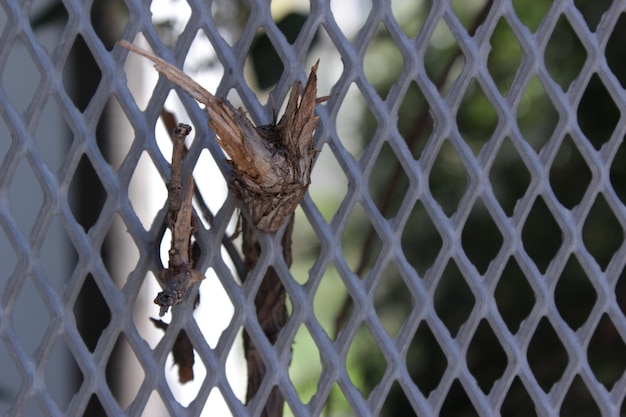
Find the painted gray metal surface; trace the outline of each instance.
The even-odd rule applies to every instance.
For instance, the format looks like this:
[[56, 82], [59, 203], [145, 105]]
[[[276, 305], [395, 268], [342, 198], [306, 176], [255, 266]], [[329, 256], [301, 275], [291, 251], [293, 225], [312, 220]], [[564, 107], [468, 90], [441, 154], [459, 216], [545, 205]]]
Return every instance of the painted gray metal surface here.
[[[0, 87], [0, 114], [11, 137], [0, 166], [0, 228], [17, 260], [0, 293], [0, 340], [19, 374], [22, 384], [7, 411], [10, 416], [22, 416], [28, 402], [34, 400], [46, 416], [81, 415], [93, 393], [109, 415], [139, 415], [155, 389], [170, 415], [199, 415], [212, 389], [217, 386], [235, 416], [259, 415], [261, 400], [244, 407], [225, 376], [225, 364], [238, 332], [244, 326], [264, 353], [270, 373], [258, 397], [266, 396], [274, 383], [280, 386], [295, 416], [320, 415], [333, 383], [338, 384], [356, 416], [378, 415], [393, 383], [398, 382], [418, 416], [437, 415], [454, 380], [458, 380], [480, 416], [496, 416], [514, 379], [519, 377], [541, 416], [557, 415], [572, 380], [579, 374], [604, 416], [619, 415], [626, 389], [626, 375], [619, 378], [610, 391], [598, 382], [587, 360], [587, 347], [601, 317], [606, 314], [626, 341], [626, 319], [615, 298], [615, 285], [626, 260], [626, 245], [622, 244], [605, 271], [582, 244], [582, 226], [597, 195], [602, 194], [621, 225], [626, 228], [626, 209], [609, 183], [609, 166], [626, 132], [626, 94], [604, 59], [604, 48], [625, 4], [615, 0], [593, 33], [572, 1], [555, 1], [535, 33], [521, 23], [510, 1], [496, 1], [476, 34], [470, 38], [447, 1], [434, 1], [423, 27], [414, 40], [404, 36], [387, 3], [375, 1], [364, 27], [352, 42], [347, 40], [333, 19], [328, 0], [313, 0], [305, 33], [291, 46], [270, 21], [269, 2], [251, 0], [251, 16], [234, 47], [223, 40], [211, 18], [209, 2], [189, 0], [193, 15], [172, 51], [162, 44], [151, 21], [148, 1], [125, 0], [130, 16], [122, 37], [132, 39], [140, 31], [156, 53], [181, 67], [196, 32], [201, 28], [210, 40], [225, 71], [217, 96], [234, 87], [254, 121], [268, 121], [272, 105], [262, 106], [244, 79], [242, 65], [259, 26], [265, 27], [286, 67], [275, 97], [285, 97], [293, 81], [305, 77], [304, 58], [317, 26], [324, 28], [344, 62], [344, 71], [331, 93], [343, 97], [353, 81], [359, 87], [370, 110], [383, 125], [358, 162], [346, 150], [337, 134], [336, 119], [341, 99], [320, 107], [321, 128], [317, 139], [331, 147], [350, 184], [346, 197], [329, 225], [308, 195], [301, 205], [323, 248], [306, 284], [297, 284], [276, 251], [266, 250], [257, 271], [272, 263], [278, 268], [293, 304], [293, 313], [275, 349], [270, 347], [254, 319], [252, 307], [260, 276], [258, 272], [241, 287], [220, 254], [221, 238], [236, 205], [230, 196], [209, 229], [201, 229], [198, 238], [207, 250], [201, 259], [202, 269], [213, 268], [235, 307], [234, 317], [213, 349], [206, 342], [189, 309], [178, 309], [162, 341], [152, 350], [136, 329], [132, 316], [134, 302], [146, 273], [159, 269], [153, 242], [161, 240], [164, 208], [146, 232], [128, 199], [129, 183], [142, 152], [148, 153], [160, 174], [167, 179], [169, 168], [154, 139], [154, 127], [171, 84], [160, 79], [145, 110], [141, 112], [127, 86], [123, 63], [128, 53], [119, 47], [107, 51], [88, 20], [91, 1], [65, 0], [68, 19], [62, 41], [50, 51], [42, 47], [29, 24], [29, 2], [5, 0], [0, 6], [7, 20], [0, 39], [0, 68], [6, 66], [11, 44], [22, 42], [41, 78], [28, 106], [20, 112]], [[396, 338], [391, 338], [379, 320], [371, 298], [385, 263], [377, 264], [363, 281], [352, 272], [341, 251], [341, 234], [356, 203], [360, 203], [383, 243], [380, 259], [394, 259], [417, 304]], [[594, 286], [598, 299], [583, 327], [574, 332], [561, 319], [553, 301], [556, 282], [547, 278], [559, 275], [571, 254], [575, 255]], [[576, 120], [577, 105], [592, 74], [598, 74], [622, 115], [613, 136], [598, 151], [585, 139]], [[369, 193], [367, 181], [382, 140], [388, 140], [411, 182], [406, 197], [396, 216], [389, 220], [382, 217]], [[583, 201], [573, 211], [562, 206], [549, 186], [549, 167], [562, 142], [563, 132], [567, 132], [589, 165], [592, 178]], [[185, 328], [208, 372], [195, 400], [187, 407], [178, 404], [163, 376], [166, 359], [179, 329]], [[515, 111], [530, 77], [539, 78], [561, 119], [546, 147], [539, 154], [527, 143], [517, 127]], [[565, 15], [590, 57], [565, 93], [548, 74], [542, 54], [559, 17]], [[437, 316], [432, 299], [439, 276], [452, 258], [460, 268], [476, 300], [468, 321], [454, 338]], [[468, 171], [468, 187], [454, 216], [448, 218], [428, 189], [428, 176], [442, 143], [436, 138], [448, 138]], [[503, 139], [509, 137], [530, 172], [531, 186], [510, 217], [504, 213], [490, 184], [489, 171]], [[362, 68], [365, 51], [379, 22], [383, 22], [402, 53], [407, 66], [384, 101], [367, 81]], [[441, 253], [424, 276], [420, 278], [401, 252], [400, 237], [415, 201], [420, 200], [444, 241]], [[409, 344], [420, 322], [426, 321], [449, 362], [438, 387], [426, 397], [408, 375], [405, 358]], [[466, 64], [446, 96], [442, 97], [422, 66], [427, 43], [439, 21], [444, 20], [466, 57]], [[345, 328], [333, 342], [315, 317], [312, 301], [328, 264], [333, 262], [354, 302], [354, 311]], [[536, 304], [516, 334], [511, 333], [499, 312], [492, 293], [510, 256], [516, 260], [536, 295]], [[470, 81], [476, 79], [501, 121], [487, 144], [477, 156], [458, 131], [455, 117]], [[567, 351], [568, 368], [548, 394], [538, 384], [529, 365], [526, 351], [540, 320], [546, 316]], [[346, 369], [346, 355], [360, 322], [366, 323], [389, 366], [381, 381], [366, 400], [354, 385]], [[541, 272], [524, 249], [521, 231], [537, 196], [543, 198], [562, 231], [564, 242], [545, 272]], [[463, 250], [460, 237], [475, 200], [482, 199], [503, 237], [502, 247], [484, 274], [480, 274]], [[435, 129], [419, 160], [415, 161], [395, 125], [395, 113], [411, 81], [415, 81], [430, 106]], [[77, 110], [66, 90], [62, 73], [75, 36], [82, 35], [103, 75], [96, 91], [84, 113]], [[474, 333], [483, 318], [491, 326], [507, 357], [506, 370], [486, 395], [466, 365], [467, 352]], [[129, 407], [123, 411], [109, 388], [103, 372], [121, 331], [144, 369], [145, 379]], [[503, 17], [520, 42], [524, 57], [509, 94], [503, 98], [488, 72], [487, 63], [491, 33]], [[95, 225], [87, 233], [75, 220], [67, 196], [82, 155], [87, 155], [108, 196]], [[132, 125], [135, 139], [119, 168], [113, 169], [104, 158], [95, 139], [96, 124], [110, 95], [114, 95]], [[316, 393], [307, 405], [302, 403], [287, 372], [293, 338], [301, 325], [305, 324], [319, 350], [323, 368]], [[111, 320], [94, 351], [90, 353], [77, 330], [73, 306], [87, 275], [91, 273], [111, 312]], [[100, 255], [102, 243], [115, 214], [120, 216], [139, 251], [139, 261], [121, 290], [112, 281]], [[49, 98], [58, 106], [74, 137], [61, 168], [55, 173], [48, 166], [34, 138], [40, 115]], [[41, 244], [52, 221], [60, 221], [79, 258], [68, 282], [60, 290], [50, 284], [41, 263]], [[44, 374], [52, 349], [59, 339], [64, 340], [83, 375], [82, 385], [63, 411], [51, 396]], [[26, 350], [16, 333], [15, 301], [29, 279], [51, 319], [36, 351]], [[20, 228], [10, 208], [9, 188], [20, 164], [26, 161], [42, 190], [43, 204], [29, 233]], [[191, 99], [181, 97], [199, 138], [189, 152], [193, 161], [205, 147], [218, 162], [224, 157], [212, 140], [203, 113]], [[262, 243], [268, 249], [273, 245], [268, 236]]]

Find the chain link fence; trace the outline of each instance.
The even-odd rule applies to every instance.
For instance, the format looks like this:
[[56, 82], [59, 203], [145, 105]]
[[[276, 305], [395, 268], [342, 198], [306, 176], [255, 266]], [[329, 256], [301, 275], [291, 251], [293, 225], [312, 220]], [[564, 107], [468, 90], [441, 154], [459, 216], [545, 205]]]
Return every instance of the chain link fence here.
[[[333, 415], [511, 415], [626, 415], [626, 242], [626, 148], [622, 142], [626, 132], [626, 4], [622, 1], [313, 1], [286, 5], [262, 0], [82, 1], [38, 2], [5, 0], [0, 5], [0, 358], [0, 409], [5, 416], [258, 415], [273, 386], [278, 386], [286, 400], [285, 413], [300, 416]], [[130, 39], [190, 73], [215, 94], [243, 107], [257, 124], [268, 123], [294, 83], [320, 58], [320, 92], [331, 99], [317, 108], [321, 123], [315, 138], [321, 151], [309, 191], [298, 210], [294, 242], [294, 265], [289, 271], [270, 236], [261, 236], [262, 257], [245, 284], [236, 241], [228, 240], [236, 228], [237, 204], [225, 187], [230, 170], [208, 127], [206, 114], [195, 102], [113, 42]], [[194, 204], [202, 223], [195, 237], [201, 252], [197, 267], [206, 272], [197, 311], [189, 303], [173, 309], [166, 331], [150, 328], [159, 308], [151, 303], [169, 239], [164, 226], [171, 148], [162, 121], [164, 107], [194, 127], [185, 169], [194, 173], [204, 200]], [[254, 296], [267, 265], [274, 265], [288, 293], [289, 320], [274, 347], [267, 341], [254, 316]], [[260, 351], [269, 371], [255, 399], [243, 403], [240, 334], [244, 327]], [[194, 387], [177, 383], [170, 353], [181, 330], [185, 331], [195, 351]]]

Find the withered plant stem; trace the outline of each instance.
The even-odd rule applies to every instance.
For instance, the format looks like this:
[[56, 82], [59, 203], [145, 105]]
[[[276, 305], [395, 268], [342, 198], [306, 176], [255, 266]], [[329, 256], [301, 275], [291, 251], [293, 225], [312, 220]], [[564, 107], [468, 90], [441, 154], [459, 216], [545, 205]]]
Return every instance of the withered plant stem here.
[[[316, 104], [325, 101], [327, 97], [317, 98], [317, 63], [313, 67], [303, 90], [300, 82], [294, 82], [284, 115], [268, 125], [254, 126], [242, 109], [236, 109], [225, 99], [218, 99], [180, 70], [158, 57], [123, 40], [120, 45], [153, 61], [157, 70], [199, 102], [205, 105], [210, 118], [208, 124], [215, 133], [218, 144], [230, 158], [227, 162], [233, 169], [228, 187], [242, 203], [247, 215], [242, 221], [243, 237], [242, 249], [246, 272], [252, 271], [261, 253], [257, 238], [257, 232], [276, 233], [285, 221], [289, 222], [282, 238], [283, 256], [287, 264], [291, 265], [291, 237], [293, 225], [293, 214], [309, 186], [311, 171], [318, 152], [314, 145], [313, 134], [318, 125], [318, 117], [314, 115]], [[270, 343], [274, 344], [287, 319], [285, 303], [286, 295], [285, 290], [273, 267], [268, 267], [255, 299], [255, 307], [259, 323]], [[244, 331], [244, 346], [248, 367], [248, 401], [255, 396], [266, 373], [265, 364], [248, 335]], [[283, 414], [284, 399], [278, 387], [274, 387], [263, 408], [261, 417], [279, 417]], [[183, 213], [184, 203], [178, 212]], [[177, 191], [173, 185], [172, 194]], [[189, 188], [194, 188], [191, 180]]]

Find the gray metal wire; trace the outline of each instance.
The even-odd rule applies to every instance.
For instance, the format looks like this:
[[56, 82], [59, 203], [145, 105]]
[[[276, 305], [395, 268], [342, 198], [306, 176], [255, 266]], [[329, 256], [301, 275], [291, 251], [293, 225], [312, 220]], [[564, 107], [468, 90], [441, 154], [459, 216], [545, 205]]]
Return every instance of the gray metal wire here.
[[[540, 416], [557, 415], [575, 377], [580, 376], [603, 416], [619, 415], [626, 392], [626, 375], [622, 375], [610, 390], [598, 381], [588, 362], [587, 348], [601, 318], [608, 315], [622, 340], [626, 340], [626, 319], [615, 298], [615, 286], [626, 261], [626, 246], [623, 242], [604, 271], [584, 246], [581, 229], [597, 196], [603, 196], [623, 230], [626, 226], [626, 209], [610, 184], [609, 167], [626, 132], [626, 93], [604, 59], [604, 48], [626, 4], [614, 0], [593, 32], [572, 1], [555, 1], [534, 33], [520, 21], [511, 1], [494, 1], [481, 27], [470, 37], [447, 1], [434, 1], [422, 28], [415, 38], [408, 38], [399, 27], [388, 2], [374, 2], [364, 25], [353, 40], [348, 40], [335, 21], [328, 0], [312, 0], [307, 24], [295, 43], [290, 45], [272, 22], [268, 1], [250, 0], [251, 13], [238, 40], [231, 46], [224, 40], [211, 16], [211, 2], [188, 0], [193, 15], [170, 50], [159, 37], [149, 14], [150, 1], [124, 0], [129, 16], [122, 38], [132, 39], [141, 32], [154, 52], [180, 67], [198, 30], [204, 31], [225, 71], [216, 95], [224, 95], [233, 87], [253, 120], [264, 123], [271, 117], [271, 102], [263, 106], [244, 78], [243, 65], [259, 27], [264, 28], [285, 66], [284, 73], [276, 88], [275, 98], [284, 98], [294, 80], [303, 79], [305, 54], [318, 27], [326, 31], [345, 68], [332, 90], [333, 99], [318, 109], [321, 121], [317, 142], [329, 146], [348, 180], [348, 192], [329, 225], [309, 195], [301, 205], [323, 248], [304, 286], [295, 281], [281, 258], [267, 249], [251, 279], [240, 285], [219, 252], [224, 231], [235, 209], [234, 199], [228, 198], [209, 229], [201, 229], [198, 238], [206, 250], [201, 268], [213, 268], [234, 306], [235, 314], [214, 348], [209, 347], [190, 309], [179, 308], [160, 343], [151, 349], [132, 320], [134, 303], [146, 274], [160, 267], [154, 244], [162, 239], [164, 210], [160, 211], [146, 232], [128, 197], [128, 187], [138, 160], [145, 151], [162, 177], [167, 179], [169, 167], [154, 139], [154, 128], [171, 85], [161, 78], [143, 112], [128, 89], [124, 64], [128, 52], [117, 47], [107, 51], [88, 19], [92, 1], [63, 0], [68, 17], [61, 42], [49, 51], [42, 46], [29, 21], [31, 2], [6, 0], [0, 5], [7, 20], [0, 39], [0, 70], [6, 65], [12, 45], [22, 43], [41, 78], [28, 107], [21, 112], [0, 87], [0, 114], [10, 134], [0, 169], [0, 230], [17, 260], [0, 293], [0, 339], [22, 382], [6, 411], [10, 416], [23, 416], [28, 404], [35, 400], [44, 416], [81, 415], [94, 394], [108, 415], [140, 415], [153, 392], [157, 393], [170, 415], [199, 415], [213, 388], [218, 388], [234, 415], [257, 415], [272, 386], [278, 383], [292, 412], [299, 417], [320, 415], [334, 383], [338, 385], [356, 416], [378, 415], [393, 384], [397, 382], [418, 416], [438, 415], [455, 380], [459, 382], [479, 416], [496, 416], [516, 378], [520, 379]], [[278, 269], [293, 305], [293, 313], [276, 346], [270, 346], [253, 317], [253, 300], [263, 270], [271, 263]], [[265, 358], [269, 373], [255, 400], [247, 407], [237, 398], [225, 374], [225, 362], [242, 327], [246, 329]], [[593, 73], [599, 75], [621, 115], [615, 131], [603, 147], [596, 149], [585, 139], [576, 119], [577, 106]], [[185, 329], [208, 373], [195, 399], [186, 408], [177, 401], [164, 377], [165, 362], [180, 328]], [[583, 326], [574, 332], [561, 318], [553, 300], [556, 282], [571, 255], [575, 256], [597, 293], [597, 301]], [[549, 184], [549, 168], [567, 133], [591, 169], [591, 181], [581, 203], [572, 210], [562, 207]], [[555, 131], [539, 154], [524, 139], [517, 124], [516, 111], [530, 78], [538, 77], [560, 117]], [[544, 62], [544, 51], [559, 17], [566, 17], [589, 55], [581, 71], [566, 92], [551, 78]], [[384, 141], [391, 146], [409, 180], [407, 195], [395, 217], [387, 219], [379, 212], [366, 183]], [[531, 185], [509, 217], [501, 207], [490, 183], [489, 171], [505, 138], [510, 139], [530, 173]], [[403, 55], [405, 67], [386, 99], [381, 98], [363, 73], [365, 51], [381, 21]], [[403, 254], [400, 239], [412, 208], [419, 199], [444, 242], [434, 263], [421, 278]], [[344, 96], [354, 82], [380, 127], [358, 162], [348, 151], [337, 131], [336, 120]], [[396, 337], [390, 337], [377, 315], [372, 298], [387, 263], [394, 261], [416, 304]], [[451, 260], [460, 268], [476, 303], [457, 335], [453, 336], [436, 313], [432, 297], [444, 270]], [[429, 394], [422, 393], [410, 377], [406, 365], [407, 349], [421, 322], [428, 324], [448, 363], [437, 388]], [[443, 98], [422, 65], [429, 39], [443, 20], [466, 57], [465, 67]], [[456, 116], [471, 80], [476, 80], [497, 114], [499, 123], [487, 144], [477, 156], [459, 132]], [[382, 249], [372, 269], [362, 281], [346, 263], [340, 239], [355, 206], [360, 204], [381, 241]], [[428, 188], [429, 175], [446, 137], [469, 174], [467, 188], [454, 215], [448, 217]], [[507, 326], [493, 298], [496, 285], [511, 256], [519, 264], [537, 301], [515, 335]], [[547, 394], [537, 383], [526, 354], [536, 329], [546, 317], [567, 352], [567, 368]], [[563, 234], [563, 243], [545, 271], [540, 271], [523, 246], [522, 230], [536, 199], [543, 199]], [[315, 317], [313, 300], [328, 265], [336, 268], [354, 304], [353, 314], [334, 341]], [[430, 106], [435, 128], [419, 160], [415, 160], [395, 124], [399, 105], [413, 80]], [[347, 374], [346, 356], [361, 323], [365, 323], [388, 365], [385, 374], [366, 399]], [[460, 237], [473, 206], [481, 199], [504, 241], [485, 273], [480, 273], [464, 251]], [[83, 38], [102, 74], [97, 90], [83, 113], [75, 107], [61, 76], [76, 35]], [[505, 19], [522, 47], [522, 63], [507, 96], [501, 95], [486, 66], [491, 36], [500, 19]], [[506, 356], [507, 366], [488, 394], [484, 393], [467, 365], [467, 351], [482, 320], [489, 324]], [[97, 122], [110, 96], [114, 95], [132, 126], [135, 139], [117, 170], [108, 164], [96, 140]], [[120, 334], [124, 335], [146, 376], [129, 408], [122, 409], [105, 378], [107, 364]], [[303, 324], [319, 349], [322, 367], [315, 395], [304, 405], [288, 375], [292, 339]], [[86, 155], [107, 195], [96, 223], [87, 232], [76, 220], [68, 197], [78, 163]], [[51, 97], [75, 137], [58, 172], [51, 170], [36, 143], [34, 134], [42, 109]], [[111, 313], [110, 322], [92, 353], [87, 349], [78, 330], [73, 307], [88, 275], [92, 276]], [[101, 246], [115, 215], [122, 220], [139, 251], [138, 263], [121, 289], [112, 281], [101, 257]], [[60, 291], [49, 283], [40, 260], [41, 245], [53, 221], [59, 221], [79, 259], [66, 285]], [[45, 372], [53, 348], [60, 339], [65, 342], [83, 376], [82, 383], [64, 411], [53, 398]], [[18, 334], [15, 304], [27, 282], [31, 282], [51, 319], [35, 353], [25, 350]], [[44, 200], [31, 230], [25, 233], [15, 221], [9, 189], [19, 167], [25, 162], [41, 188]], [[190, 148], [193, 162], [205, 147], [218, 162], [223, 158], [208, 129], [203, 111], [188, 97], [180, 95], [199, 139]], [[274, 243], [266, 236], [260, 244], [269, 249]]]

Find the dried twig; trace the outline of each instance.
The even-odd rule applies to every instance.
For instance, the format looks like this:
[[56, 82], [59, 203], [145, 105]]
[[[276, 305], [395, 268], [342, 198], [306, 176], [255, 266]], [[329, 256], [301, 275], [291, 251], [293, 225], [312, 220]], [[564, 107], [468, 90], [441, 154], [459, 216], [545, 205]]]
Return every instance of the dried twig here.
[[[187, 152], [184, 142], [185, 138], [189, 132], [190, 128], [185, 125], [177, 125], [174, 115], [166, 110], [162, 110], [161, 117], [169, 132], [174, 146], [173, 155], [173, 162], [171, 172], [171, 179], [168, 185], [168, 197], [169, 207], [167, 219], [168, 227], [171, 226], [171, 213], [180, 209], [182, 197], [182, 164]], [[193, 366], [195, 361], [193, 345], [184, 329], [180, 329], [172, 347], [172, 353], [174, 364], [178, 367], [179, 383], [185, 383], [194, 379]], [[158, 328], [164, 331], [168, 328], [169, 324], [161, 320], [151, 318], [152, 323]], [[194, 245], [191, 249], [191, 261], [194, 266], [199, 256], [198, 247]], [[194, 196], [197, 201], [202, 199], [196, 186], [195, 181], [193, 181]], [[197, 294], [193, 304], [195, 309], [199, 302], [199, 294]], [[196, 220], [192, 219], [192, 224]]]
[[[245, 272], [242, 259], [233, 244], [233, 240], [236, 238], [238, 231], [229, 236], [225, 235], [222, 239], [222, 243], [227, 252], [228, 253], [239, 278], [242, 280], [245, 278]], [[215, 217], [206, 203], [203, 196], [198, 187], [195, 178], [193, 181], [194, 199], [198, 212], [209, 224], [213, 223]], [[172, 133], [175, 131], [177, 124], [174, 114], [164, 109], [161, 112], [161, 119], [163, 122], [167, 131]], [[173, 142], [175, 140], [172, 134], [171, 138]], [[237, 226], [235, 230], [239, 230]]]
[[183, 301], [193, 285], [200, 282], [204, 277], [202, 273], [194, 269], [191, 254], [191, 236], [197, 231], [194, 223], [192, 202], [194, 185], [190, 175], [188, 179], [186, 189], [183, 190], [182, 177], [182, 165], [186, 151], [184, 140], [191, 130], [189, 125], [180, 124], [174, 133], [174, 145], [172, 157], [171, 179], [168, 185], [168, 196], [169, 208], [167, 216], [167, 222], [172, 234], [172, 240], [169, 252], [169, 266], [160, 272], [159, 278], [165, 287], [157, 296], [153, 302], [161, 307], [158, 315], [163, 316], [169, 308]]

